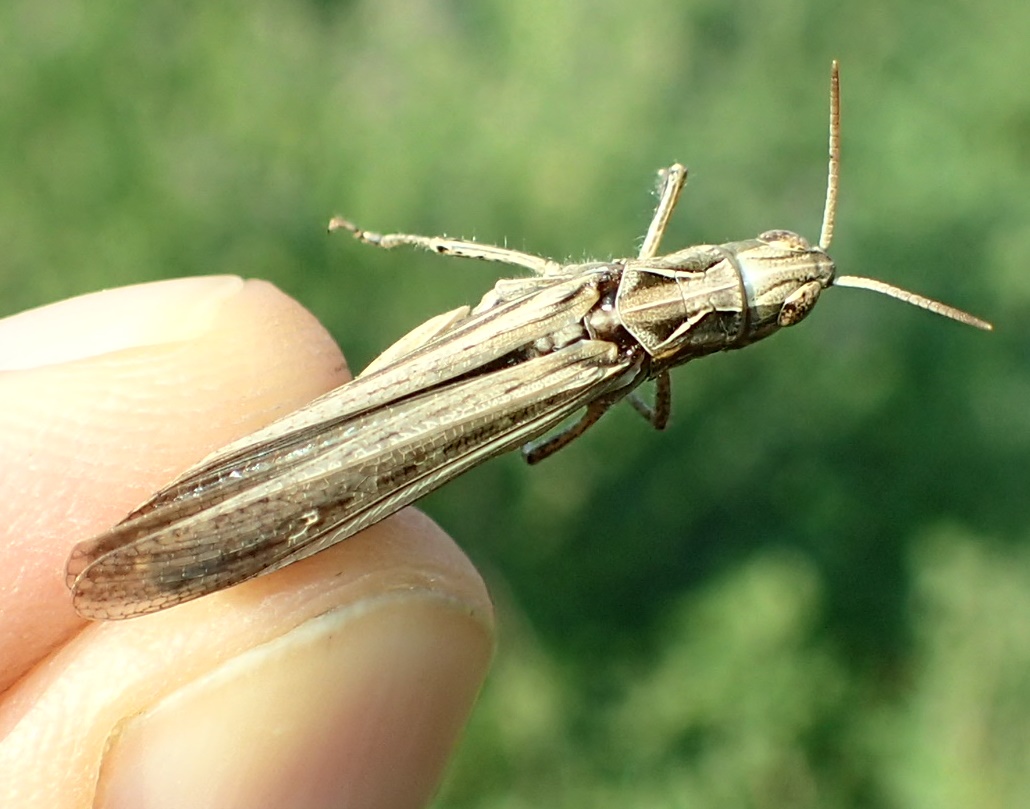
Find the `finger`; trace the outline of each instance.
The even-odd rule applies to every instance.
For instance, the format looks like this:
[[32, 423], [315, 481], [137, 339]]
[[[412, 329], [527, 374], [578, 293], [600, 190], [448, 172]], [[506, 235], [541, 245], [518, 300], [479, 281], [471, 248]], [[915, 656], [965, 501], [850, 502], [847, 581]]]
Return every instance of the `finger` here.
[[0, 691], [81, 626], [64, 584], [63, 569], [72, 545], [114, 524], [143, 499], [212, 449], [253, 430], [344, 381], [347, 369], [332, 339], [308, 312], [266, 282], [245, 282], [237, 277], [208, 277], [141, 285], [72, 299], [0, 321], [0, 485]]
[[459, 550], [427, 519], [409, 510], [318, 555], [276, 573], [166, 611], [128, 621], [93, 624], [18, 685], [6, 711], [18, 718], [0, 746], [0, 804], [11, 809], [93, 807], [182, 807], [220, 809], [231, 806], [311, 808], [335, 806], [416, 807], [428, 802], [486, 671], [492, 651], [490, 605], [481, 581]]
[[[284, 571], [169, 612], [127, 623], [91, 626], [11, 689], [0, 712], [0, 799], [3, 806], [90, 806], [99, 787], [98, 805], [251, 805], [315, 805], [328, 795], [335, 806], [342, 790], [371, 790], [359, 805], [373, 805], [372, 794], [413, 806], [432, 790], [450, 743], [462, 723], [489, 659], [490, 610], [483, 586], [462, 555], [430, 524], [409, 515], [368, 533]], [[284, 401], [281, 385], [304, 385], [308, 374], [290, 375], [307, 363], [340, 374], [338, 355], [306, 347], [267, 366], [251, 364], [251, 373], [232, 376], [233, 349], [249, 331], [260, 349], [274, 356], [284, 337], [273, 333], [300, 308], [268, 303], [282, 296], [266, 285], [242, 284], [236, 279], [198, 279], [221, 301], [207, 319], [214, 322], [259, 298], [255, 317], [203, 329], [165, 345], [143, 326], [161, 319], [156, 313], [139, 319], [145, 345], [138, 351], [93, 340], [70, 364], [89, 363], [63, 380], [106, 378], [111, 394], [96, 408], [91, 396], [65, 397], [69, 402], [86, 400], [86, 417], [70, 406], [72, 432], [88, 445], [106, 415], [117, 427], [98, 445], [121, 461], [91, 466], [89, 451], [62, 452], [49, 465], [57, 485], [81, 463], [99, 484], [85, 491], [127, 501], [114, 507], [117, 516], [208, 450], [301, 403]], [[255, 416], [217, 391], [227, 375], [259, 414]], [[43, 419], [43, 438], [70, 432], [58, 407]], [[82, 532], [87, 535], [113, 522], [100, 506], [83, 521], [101, 523]], [[187, 343], [213, 336], [231, 347], [196, 350]], [[122, 390], [119, 370], [140, 375], [131, 396]], [[200, 302], [203, 290], [193, 287], [180, 303]], [[60, 357], [41, 349], [36, 356], [57, 365]], [[197, 784], [197, 795], [184, 798], [182, 784]], [[64, 384], [62, 389], [94, 391], [92, 385]], [[191, 398], [177, 394], [184, 386], [195, 392]], [[140, 489], [126, 500], [123, 487]], [[333, 386], [326, 383], [301, 399]]]

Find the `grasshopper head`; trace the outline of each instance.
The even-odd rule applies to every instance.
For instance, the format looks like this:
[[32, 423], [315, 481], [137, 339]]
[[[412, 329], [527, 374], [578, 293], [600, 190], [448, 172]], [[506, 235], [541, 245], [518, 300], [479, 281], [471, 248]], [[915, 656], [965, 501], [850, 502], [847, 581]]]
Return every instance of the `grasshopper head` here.
[[765, 231], [756, 239], [740, 245], [738, 256], [739, 269], [747, 298], [749, 331], [754, 339], [763, 336], [778, 328], [801, 322], [814, 307], [822, 290], [833, 284], [835, 273], [834, 263], [822, 247], [812, 245], [803, 237], [793, 232], [784, 230]]
[[878, 292], [968, 325], [987, 330], [992, 328], [989, 323], [956, 308], [875, 279], [856, 276], [837, 275], [835, 266], [823, 245], [813, 246], [803, 237], [790, 231], [772, 230], [761, 234], [757, 239], [743, 244], [738, 256], [739, 268], [748, 299], [748, 331], [750, 340], [760, 339], [778, 328], [792, 325], [803, 320], [814, 307], [823, 290], [831, 286], [862, 288]]
[[992, 330], [991, 324], [965, 312], [917, 294], [871, 278], [837, 275], [835, 265], [827, 253], [833, 237], [837, 200], [840, 156], [840, 110], [838, 65], [835, 59], [831, 66], [831, 76], [828, 177], [822, 228], [818, 245], [813, 246], [803, 237], [791, 231], [775, 230], [764, 232], [755, 240], [744, 244], [738, 255], [741, 278], [747, 296], [749, 312], [747, 334], [750, 340], [759, 339], [779, 328], [801, 322], [814, 307], [822, 290], [832, 286], [862, 288], [881, 293], [965, 324], [986, 330]]

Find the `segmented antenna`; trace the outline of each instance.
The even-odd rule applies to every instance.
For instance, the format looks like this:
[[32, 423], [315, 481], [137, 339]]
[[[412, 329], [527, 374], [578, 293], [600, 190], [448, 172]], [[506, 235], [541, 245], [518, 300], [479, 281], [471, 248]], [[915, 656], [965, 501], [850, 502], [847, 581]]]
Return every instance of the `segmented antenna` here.
[[831, 67], [830, 108], [829, 131], [829, 152], [827, 190], [819, 244], [820, 248], [827, 250], [831, 244], [834, 231], [838, 189], [840, 157], [840, 106], [838, 60], [832, 60]]
[[835, 276], [832, 286], [859, 288], [877, 292], [970, 326], [989, 331], [993, 330], [992, 324], [963, 311], [940, 302], [878, 280], [864, 277], [846, 276]]
[[[832, 242], [837, 204], [840, 158], [840, 101], [838, 60], [832, 60], [831, 68], [828, 180], [825, 205], [819, 245], [822, 250], [827, 250]], [[956, 308], [876, 279], [846, 275], [834, 277], [833, 286], [865, 289], [880, 293], [964, 324], [988, 331], [994, 330], [992, 324]]]

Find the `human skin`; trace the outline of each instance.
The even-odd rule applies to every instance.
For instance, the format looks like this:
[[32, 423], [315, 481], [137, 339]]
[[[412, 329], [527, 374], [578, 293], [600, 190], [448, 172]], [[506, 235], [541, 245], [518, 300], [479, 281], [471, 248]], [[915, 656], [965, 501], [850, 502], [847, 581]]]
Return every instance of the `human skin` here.
[[91, 623], [74, 613], [63, 570], [72, 545], [102, 531], [207, 453], [276, 419], [347, 380], [349, 373], [336, 345], [308, 311], [267, 283], [222, 276], [148, 284], [89, 295], [0, 320], [0, 805], [7, 809], [103, 807], [417, 807], [430, 800], [490, 663], [493, 626], [490, 602], [481, 579], [458, 548], [430, 520], [410, 509], [315, 556], [270, 575], [163, 612], [122, 622]]

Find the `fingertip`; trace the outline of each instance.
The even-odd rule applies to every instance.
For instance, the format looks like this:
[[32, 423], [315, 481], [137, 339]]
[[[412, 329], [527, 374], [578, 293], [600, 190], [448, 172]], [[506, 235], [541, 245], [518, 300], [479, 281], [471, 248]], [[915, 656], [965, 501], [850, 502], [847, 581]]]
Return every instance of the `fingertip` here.
[[186, 340], [200, 336], [212, 328], [226, 302], [238, 295], [246, 282], [238, 276], [207, 276], [160, 281], [94, 292], [35, 308], [0, 320], [0, 371], [22, 370], [70, 362], [120, 351]]
[[101, 292], [33, 310], [0, 321], [0, 401], [0, 545], [0, 690], [79, 625], [64, 583], [63, 568], [72, 545], [111, 525], [145, 497], [212, 450], [271, 421], [346, 380], [346, 368], [336, 344], [309, 312], [268, 283], [225, 276], [160, 282]]

